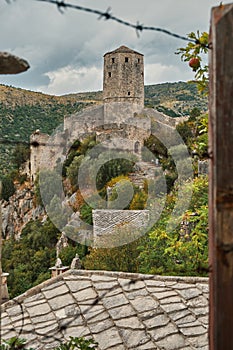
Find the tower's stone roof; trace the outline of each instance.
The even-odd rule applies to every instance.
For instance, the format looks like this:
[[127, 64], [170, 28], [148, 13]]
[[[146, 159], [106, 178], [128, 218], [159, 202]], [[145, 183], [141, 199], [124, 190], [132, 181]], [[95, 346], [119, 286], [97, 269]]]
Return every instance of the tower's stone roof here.
[[37, 349], [51, 349], [58, 345], [58, 341], [63, 341], [71, 336], [79, 337], [81, 336], [94, 338], [99, 344], [98, 350], [116, 349], [115, 350], [133, 349], [142, 350], [172, 350], [176, 349], [189, 350], [208, 350], [208, 279], [193, 277], [171, 277], [115, 272], [75, 270], [70, 270], [59, 276], [51, 279], [33, 288], [22, 295], [2, 305], [1, 324], [1, 333], [3, 340], [17, 335], [28, 340], [27, 347], [31, 346]]
[[121, 46], [118, 48], [110, 52], [105, 53], [104, 57], [105, 56], [110, 54], [121, 53], [129, 53], [133, 54], [131, 53], [142, 55], [140, 56], [144, 56], [144, 55], [127, 47], [128, 46], [121, 45], [123, 46]]

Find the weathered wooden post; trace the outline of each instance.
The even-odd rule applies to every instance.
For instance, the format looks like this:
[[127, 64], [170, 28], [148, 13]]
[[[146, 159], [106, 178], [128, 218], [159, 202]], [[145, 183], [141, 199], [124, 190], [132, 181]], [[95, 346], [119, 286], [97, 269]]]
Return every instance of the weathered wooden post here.
[[210, 260], [210, 338], [210, 350], [229, 350], [233, 349], [233, 4], [221, 5], [212, 9], [211, 20], [210, 43], [212, 49], [210, 55], [210, 86], [209, 97], [210, 109], [209, 128], [210, 150], [210, 179], [209, 202], [209, 232], [210, 238], [209, 242]]
[[[2, 300], [2, 213], [1, 202], [0, 204], [0, 306], [1, 308]], [[0, 312], [0, 346], [2, 342], [1, 341], [1, 309]], [[0, 198], [1, 200], [2, 188], [2, 182], [0, 179]]]
[[[1, 278], [2, 274], [2, 215], [1, 202], [0, 205], [0, 306], [2, 302], [2, 276]], [[1, 199], [2, 189], [2, 182], [0, 179], [0, 197]], [[1, 320], [1, 311], [0, 313], [0, 322]]]

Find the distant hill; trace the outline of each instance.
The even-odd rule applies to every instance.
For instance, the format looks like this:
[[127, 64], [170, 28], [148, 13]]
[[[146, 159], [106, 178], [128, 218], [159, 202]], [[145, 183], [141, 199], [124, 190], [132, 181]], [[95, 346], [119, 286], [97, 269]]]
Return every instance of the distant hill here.
[[176, 117], [189, 115], [193, 108], [198, 108], [202, 112], [206, 112], [208, 107], [207, 97], [202, 96], [198, 93], [197, 88], [195, 83], [179, 82], [173, 83], [167, 83], [145, 86], [145, 107], [152, 107], [163, 113], [172, 117]]
[[[95, 104], [100, 104], [102, 100], [102, 91], [69, 94], [62, 96], [54, 96], [13, 87], [11, 86], [0, 85], [0, 172], [5, 172], [12, 168], [12, 153], [16, 142], [27, 142], [31, 133], [37, 129], [50, 134], [58, 126], [62, 123], [65, 115], [69, 115], [80, 111], [88, 106]], [[168, 83], [145, 86], [145, 106], [154, 108], [163, 113], [172, 117], [176, 117], [188, 115], [194, 107], [199, 108], [201, 112], [207, 111], [207, 99], [198, 95], [195, 83], [176, 82], [178, 83]]]
[[14, 88], [16, 87], [1, 85], [0, 83], [0, 103], [7, 107], [13, 108], [17, 106], [23, 106], [27, 105], [31, 106], [36, 105], [45, 106], [52, 105], [73, 105], [77, 100], [85, 102], [87, 99], [89, 103], [92, 98], [93, 94], [95, 102], [102, 99], [102, 92], [84, 93], [71, 94], [62, 96], [57, 96], [45, 94], [40, 92], [36, 92], [19, 88]]

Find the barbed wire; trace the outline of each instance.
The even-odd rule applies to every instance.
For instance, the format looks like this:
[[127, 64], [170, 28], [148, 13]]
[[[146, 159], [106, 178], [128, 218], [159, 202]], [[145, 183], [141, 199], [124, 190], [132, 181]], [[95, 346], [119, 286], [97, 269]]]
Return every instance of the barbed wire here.
[[[192, 39], [188, 37], [183, 36], [163, 28], [151, 26], [147, 26], [138, 22], [135, 24], [132, 23], [115, 16], [111, 13], [112, 10], [109, 6], [106, 11], [102, 11], [78, 5], [67, 3], [63, 0], [59, 1], [60, 0], [35, 0], [35, 1], [53, 4], [53, 5], [57, 6], [58, 9], [63, 15], [64, 11], [62, 10], [69, 8], [85, 12], [94, 14], [99, 16], [98, 18], [99, 20], [103, 18], [106, 20], [111, 20], [123, 25], [127, 26], [136, 30], [137, 36], [145, 30], [150, 31], [155, 31], [160, 32], [175, 38], [189, 42], [192, 42], [205, 48], [209, 48], [209, 45], [204, 44], [199, 41], [199, 39]], [[16, 145], [18, 144], [27, 146], [34, 145], [33, 142], [16, 140], [0, 139], [0, 144], [11, 145]], [[45, 146], [51, 146], [48, 144], [43, 144], [39, 144]], [[9, 3], [10, 3], [10, 0], [5, 0]]]
[[60, 0], [34, 0], [36, 1], [48, 3], [55, 5], [62, 14], [65, 12], [62, 10], [69, 8], [85, 12], [94, 14], [99, 16], [98, 19], [111, 20], [128, 27], [135, 29], [138, 37], [139, 37], [139, 34], [146, 30], [149, 31], [156, 31], [184, 41], [192, 42], [203, 47], [208, 48], [208, 45], [203, 44], [197, 39], [192, 39], [178, 34], [163, 28], [151, 26], [147, 26], [139, 22], [138, 20], [136, 24], [127, 21], [113, 15], [112, 10], [110, 7], [105, 11], [102, 11], [91, 8], [86, 7], [69, 3], [67, 3], [63, 0], [59, 1]]

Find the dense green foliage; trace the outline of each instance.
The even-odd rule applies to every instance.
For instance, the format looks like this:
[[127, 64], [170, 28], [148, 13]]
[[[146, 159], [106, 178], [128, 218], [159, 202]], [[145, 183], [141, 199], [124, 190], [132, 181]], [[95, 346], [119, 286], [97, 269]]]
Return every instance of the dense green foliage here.
[[64, 104], [55, 102], [47, 104], [40, 104], [30, 105], [30, 104], [11, 106], [0, 103], [0, 133], [3, 144], [2, 142], [0, 149], [0, 172], [4, 172], [15, 167], [19, 167], [22, 163], [22, 158], [25, 158], [26, 155], [21, 152], [17, 155], [17, 149], [22, 151], [22, 144], [29, 142], [30, 135], [37, 129], [44, 133], [51, 134], [59, 125], [63, 124], [64, 115], [74, 113], [79, 111], [87, 105], [86, 103], [72, 103]]
[[29, 159], [30, 155], [30, 150], [29, 145], [20, 144], [16, 144], [15, 148], [13, 152], [13, 163], [16, 165], [17, 169], [21, 169], [19, 168]]
[[179, 133], [187, 146], [190, 153], [191, 154], [198, 156], [199, 161], [200, 160], [208, 158], [208, 115], [207, 114], [203, 115], [200, 115], [196, 117], [191, 117], [186, 121], [177, 125], [176, 129]]
[[175, 83], [166, 83], [154, 85], [145, 86], [145, 107], [152, 107], [165, 114], [171, 117], [174, 117], [190, 115], [190, 112], [195, 108], [199, 108], [203, 112], [207, 112], [207, 98], [199, 95], [197, 87], [195, 83], [177, 82]]
[[[62, 343], [57, 347], [53, 349], [56, 350], [73, 350], [77, 349], [82, 350], [87, 350], [96, 349], [98, 345], [99, 344], [92, 339], [86, 339], [83, 337], [70, 337], [70, 340], [64, 343]], [[7, 340], [3, 340], [0, 345], [0, 350], [21, 350], [19, 349], [26, 350], [36, 350], [33, 348], [25, 348], [25, 346], [26, 340], [20, 338], [14, 337]]]
[[[4, 241], [3, 248], [3, 258], [2, 260], [3, 270], [9, 272], [8, 285], [10, 296], [12, 298], [24, 292], [28, 289], [40, 283], [49, 278], [51, 274], [49, 270], [50, 267], [54, 266], [56, 255], [55, 247], [60, 234], [59, 230], [47, 219], [43, 224], [40, 220], [28, 222], [23, 230], [19, 241], [12, 238]], [[86, 248], [70, 240], [68, 247], [64, 248], [61, 257], [68, 266], [69, 266], [76, 253], [78, 253], [81, 259], [87, 254]]]
[[46, 221], [43, 225], [40, 221], [31, 221], [24, 227], [20, 240], [16, 240], [12, 238], [4, 241], [3, 248], [3, 257], [2, 261], [3, 269], [9, 272], [8, 284], [10, 296], [13, 297], [22, 293], [33, 286], [50, 277], [49, 268], [55, 260], [55, 246], [59, 232], [50, 221]]
[[135, 272], [139, 272], [139, 259], [138, 261], [139, 253], [138, 247], [139, 245], [139, 240], [138, 240], [131, 243], [125, 244], [121, 246], [112, 248], [90, 248], [89, 253], [84, 260], [84, 265], [85, 269], [103, 270], [116, 271]]
[[70, 340], [65, 343], [60, 344], [59, 346], [54, 349], [55, 350], [73, 350], [77, 349], [84, 350], [89, 350], [96, 349], [98, 345], [99, 344], [92, 339], [86, 339], [82, 337], [76, 338], [78, 337], [70, 337]]
[[176, 199], [176, 193], [175, 191], [168, 196], [165, 209], [160, 219], [155, 226], [144, 239], [140, 247], [140, 271], [144, 273], [164, 274], [173, 275], [206, 275], [208, 271], [208, 183], [207, 178], [201, 177], [185, 185], [188, 187], [192, 186], [193, 194], [189, 208], [181, 218], [181, 222], [187, 222], [187, 231], [182, 228], [182, 226], [178, 226], [175, 230], [169, 231], [167, 228], [168, 221]]
[[19, 338], [15, 337], [13, 337], [8, 340], [2, 340], [0, 346], [0, 350], [21, 350], [19, 349], [28, 350], [35, 350], [32, 348], [25, 348], [25, 346], [26, 340], [24, 339]]
[[15, 192], [15, 188], [13, 180], [11, 176], [10, 175], [6, 175], [4, 176], [0, 176], [1, 186], [2, 184], [1, 188], [0, 199], [3, 199], [7, 201], [14, 193]]

